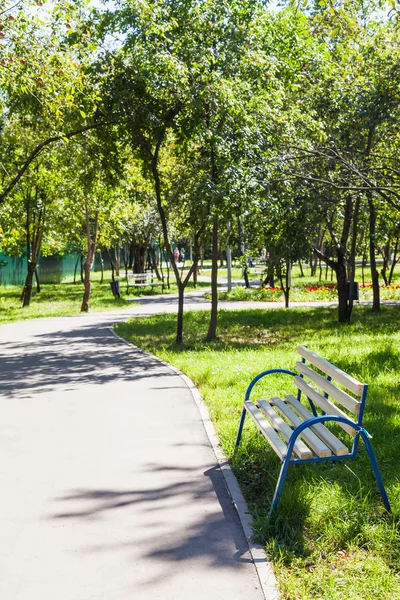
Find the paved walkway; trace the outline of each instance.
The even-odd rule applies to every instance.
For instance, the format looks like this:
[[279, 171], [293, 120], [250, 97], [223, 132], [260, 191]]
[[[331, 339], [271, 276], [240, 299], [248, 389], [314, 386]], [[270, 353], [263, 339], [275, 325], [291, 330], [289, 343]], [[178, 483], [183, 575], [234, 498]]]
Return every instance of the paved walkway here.
[[[168, 368], [115, 338], [109, 329], [110, 324], [133, 314], [176, 310], [170, 300], [159, 298], [115, 313], [97, 314], [22, 322], [0, 327], [0, 415], [0, 531], [0, 600], [198, 600], [261, 600], [264, 596], [236, 513], [232, 505], [193, 397], [182, 379]], [[194, 295], [190, 308], [204, 303]]]

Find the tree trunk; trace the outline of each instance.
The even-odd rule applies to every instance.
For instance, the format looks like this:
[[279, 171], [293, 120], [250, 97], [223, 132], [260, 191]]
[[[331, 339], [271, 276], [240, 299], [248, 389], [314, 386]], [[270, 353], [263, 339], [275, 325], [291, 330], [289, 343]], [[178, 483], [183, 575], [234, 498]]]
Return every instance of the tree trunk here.
[[36, 267], [35, 272], [36, 288], [36, 292], [39, 293], [41, 292], [41, 288], [39, 276]]
[[91, 284], [90, 277], [96, 251], [98, 228], [98, 213], [96, 213], [93, 222], [93, 232], [91, 232], [91, 221], [88, 201], [85, 199], [85, 210], [86, 230], [87, 252], [87, 257], [83, 267], [84, 273], [84, 291], [81, 308], [81, 312], [89, 312], [89, 303], [91, 292]]
[[389, 285], [391, 285], [393, 277], [395, 267], [397, 263], [397, 255], [399, 243], [399, 238], [396, 239], [395, 248], [394, 246], [392, 261], [388, 281]]
[[320, 250], [314, 247], [314, 253], [323, 260], [335, 271], [337, 283], [338, 301], [338, 319], [340, 323], [349, 323], [351, 313], [349, 311], [348, 296], [349, 298], [348, 289], [346, 263], [345, 257], [342, 249], [338, 248], [337, 260], [335, 261], [321, 254]]
[[27, 275], [26, 278], [22, 294], [22, 306], [27, 308], [30, 304], [32, 294], [33, 284], [33, 279], [36, 269], [36, 263], [32, 262], [29, 262]]
[[300, 259], [298, 262], [300, 270], [300, 277], [304, 277], [304, 273], [301, 261]]
[[310, 263], [311, 273], [310, 272], [311, 277], [314, 277], [316, 274], [317, 267], [318, 263], [318, 259], [315, 257], [316, 258], [312, 259]]
[[339, 260], [336, 271], [337, 280], [338, 302], [338, 317], [339, 323], [350, 323], [350, 316], [348, 310], [347, 276], [346, 271], [345, 264], [344, 260]]
[[156, 274], [157, 279], [162, 282], [162, 277], [159, 270], [157, 263], [156, 255], [153, 246], [149, 245], [149, 252], [151, 260], [152, 267], [154, 270]]
[[247, 264], [242, 270], [244, 280], [245, 284], [245, 286], [248, 290], [250, 287], [250, 285], [248, 272], [249, 270]]
[[284, 290], [285, 306], [285, 308], [289, 308], [289, 302], [290, 288], [289, 290], [288, 288]]
[[167, 276], [167, 289], [170, 290], [170, 262], [168, 256], [166, 260]]
[[219, 263], [220, 268], [223, 268], [224, 264], [224, 260], [223, 253], [222, 249], [220, 249], [219, 253], [219, 257], [220, 265]]
[[[27, 275], [21, 297], [23, 307], [29, 306], [32, 296], [33, 278], [36, 273], [37, 266], [40, 255], [44, 229], [45, 217], [45, 208], [41, 208], [37, 211], [33, 211], [30, 203], [32, 195], [28, 194], [26, 201], [26, 234], [27, 256]], [[38, 290], [40, 292], [40, 284], [38, 278], [36, 278]], [[35, 197], [36, 199], [38, 194], [38, 189], [36, 186]]]
[[385, 286], [389, 285], [388, 284], [388, 280], [387, 271], [389, 265], [390, 255], [390, 239], [388, 243], [383, 245], [381, 249], [381, 253], [383, 258], [383, 263], [381, 271], [381, 274], [384, 281]]
[[193, 273], [193, 285], [195, 289], [197, 286], [199, 267], [198, 265], [201, 253], [201, 249], [199, 243], [198, 235], [195, 231], [194, 238], [194, 257], [195, 267]]
[[283, 277], [282, 266], [280, 262], [277, 266], [277, 270], [280, 283], [281, 289], [284, 295], [285, 303], [285, 308], [289, 308], [290, 283], [291, 277], [290, 271], [291, 267], [290, 261], [285, 260], [285, 277]]
[[286, 285], [285, 294], [285, 308], [289, 308], [289, 298], [291, 283], [291, 263], [288, 259], [288, 261], [286, 261], [286, 274], [285, 281]]
[[129, 258], [128, 265], [129, 269], [133, 269], [134, 255], [134, 251], [135, 245], [132, 240], [129, 246]]
[[89, 312], [89, 303], [91, 292], [91, 283], [90, 279], [91, 265], [88, 256], [83, 266], [84, 276], [84, 293], [81, 308], [81, 312]]
[[353, 213], [352, 232], [351, 245], [350, 250], [350, 254], [348, 260], [348, 285], [347, 289], [348, 293], [348, 311], [349, 321], [352, 313], [354, 301], [354, 285], [356, 266], [356, 259], [357, 237], [358, 222], [360, 205], [360, 196], [357, 196], [355, 201]]
[[101, 252], [100, 253], [100, 257], [101, 275], [100, 284], [102, 284], [104, 280], [104, 263]]
[[[160, 218], [166, 252], [173, 269], [178, 289], [182, 288], [182, 295], [193, 271], [193, 264], [183, 282], [182, 280], [181, 280], [178, 267], [174, 260], [173, 250], [169, 239], [167, 219], [163, 205], [161, 190], [161, 181], [158, 169], [158, 152], [160, 147], [160, 143], [152, 156], [151, 167], [154, 182], [156, 197], [158, 211]], [[182, 331], [178, 330], [179, 321], [177, 327], [177, 334], [176, 339], [177, 343], [181, 343], [182, 339]], [[201, 231], [204, 230], [205, 224], [201, 227]], [[168, 280], [168, 288], [169, 286], [169, 278]], [[182, 319], [181, 324], [182, 326], [183, 320]]]
[[117, 242], [114, 249], [115, 259], [115, 267], [116, 277], [119, 277], [120, 275], [121, 254], [120, 250], [120, 246], [119, 242]]
[[144, 273], [145, 269], [146, 250], [146, 246], [136, 244], [133, 249], [133, 253], [134, 259], [133, 269], [134, 273]]
[[364, 247], [362, 258], [362, 283], [363, 289], [365, 286], [365, 268], [367, 261], [367, 249], [368, 248]]
[[274, 262], [270, 254], [270, 258], [268, 262], [268, 267], [267, 272], [268, 282], [270, 286], [271, 287], [275, 287], [275, 267]]
[[217, 322], [218, 312], [218, 288], [217, 284], [218, 274], [218, 219], [217, 215], [214, 215], [212, 238], [212, 261], [211, 284], [211, 292], [212, 296], [211, 303], [211, 309], [210, 322], [206, 340], [209, 341], [216, 339]]
[[116, 270], [114, 263], [112, 259], [111, 252], [108, 248], [107, 253], [109, 257], [111, 267], [112, 271], [112, 276], [113, 292], [114, 296], [120, 298], [120, 291], [118, 291], [118, 286], [117, 288], [114, 272], [115, 274]]
[[128, 269], [129, 253], [129, 249], [127, 249], [125, 243], [122, 248], [122, 255], [124, 266], [125, 274], [126, 286], [127, 284], [126, 294], [130, 293], [129, 292], [129, 288]]
[[369, 210], [369, 234], [370, 266], [371, 272], [373, 295], [373, 301], [372, 312], [380, 312], [380, 298], [379, 275], [376, 264], [376, 247], [375, 243], [376, 229], [376, 212], [372, 196], [372, 192], [368, 191], [367, 194]]
[[183, 324], [184, 302], [184, 288], [180, 282], [178, 285], [178, 303], [177, 324], [176, 343], [181, 345], [183, 338]]
[[[324, 242], [324, 238], [325, 232], [324, 232], [321, 227], [318, 232], [317, 238], [315, 244], [315, 245], [322, 254], [324, 253], [324, 247], [323, 249]], [[318, 265], [318, 257], [314, 254], [315, 255], [311, 255], [310, 265], [311, 271], [311, 275], [312, 277], [316, 275], [316, 273]]]

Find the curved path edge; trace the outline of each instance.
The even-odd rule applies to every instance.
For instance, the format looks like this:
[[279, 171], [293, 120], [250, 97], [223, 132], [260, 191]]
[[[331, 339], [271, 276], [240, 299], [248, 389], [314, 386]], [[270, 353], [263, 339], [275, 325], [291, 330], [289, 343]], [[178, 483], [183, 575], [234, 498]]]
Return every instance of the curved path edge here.
[[144, 355], [156, 360], [170, 369], [183, 380], [191, 393], [200, 413], [206, 433], [224, 478], [225, 484], [239, 518], [260, 583], [262, 590], [266, 600], [278, 600], [280, 596], [276, 579], [270, 562], [267, 557], [263, 545], [253, 543], [252, 525], [253, 521], [248, 507], [237, 480], [219, 443], [218, 437], [206, 406], [198, 389], [190, 378], [172, 365], [144, 350], [118, 335], [113, 328], [109, 327], [110, 332], [123, 343], [132, 347]]

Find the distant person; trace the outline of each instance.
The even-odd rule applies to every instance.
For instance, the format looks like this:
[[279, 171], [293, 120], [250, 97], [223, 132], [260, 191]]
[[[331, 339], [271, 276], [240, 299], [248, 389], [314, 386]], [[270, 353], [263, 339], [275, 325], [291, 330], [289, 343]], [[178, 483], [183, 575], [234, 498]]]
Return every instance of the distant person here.
[[179, 262], [179, 257], [180, 253], [178, 248], [179, 247], [175, 248], [174, 253], [174, 262], [177, 263]]
[[186, 248], [182, 247], [180, 253], [180, 258], [181, 262], [185, 263], [185, 249]]

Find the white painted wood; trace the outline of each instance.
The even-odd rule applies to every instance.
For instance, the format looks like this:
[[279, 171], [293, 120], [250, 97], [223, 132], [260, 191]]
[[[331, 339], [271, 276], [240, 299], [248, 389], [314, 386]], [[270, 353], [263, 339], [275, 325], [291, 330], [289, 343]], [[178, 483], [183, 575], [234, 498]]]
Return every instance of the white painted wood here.
[[297, 361], [296, 368], [298, 372], [306, 376], [331, 397], [340, 403], [351, 412], [356, 415], [358, 415], [360, 410], [361, 402], [360, 402], [342, 390], [337, 387], [315, 371], [303, 363]]
[[[335, 415], [349, 419], [348, 415], [313, 388], [303, 379], [298, 376], [294, 376], [294, 382], [299, 389], [306, 394], [306, 396], [319, 406], [327, 415]], [[355, 436], [357, 431], [352, 427], [339, 421], [338, 423], [348, 434]]]
[[[348, 448], [328, 429], [321, 423], [312, 426], [311, 428], [326, 445], [338, 456], [343, 456], [350, 453], [349, 452]], [[304, 420], [312, 419], [314, 415], [292, 395], [289, 394], [285, 396], [285, 400], [289, 403]]]
[[[291, 428], [270, 405], [266, 400], [262, 399], [257, 401], [257, 404], [260, 409], [268, 418], [271, 422], [274, 428], [277, 429], [288, 442], [293, 432]], [[294, 444], [294, 451], [300, 459], [309, 459], [313, 457], [313, 455], [311, 451], [299, 437]]]
[[362, 396], [364, 385], [331, 363], [316, 354], [304, 346], [298, 346], [298, 353], [316, 367], [328, 375], [329, 375], [339, 383], [358, 396]]
[[[307, 444], [313, 449], [317, 456], [322, 457], [327, 457], [332, 455], [332, 451], [309, 427], [300, 434]], [[303, 423], [303, 420], [298, 417], [280, 398], [275, 397], [270, 400], [274, 406], [292, 423], [294, 427], [297, 427]]]
[[287, 446], [265, 418], [261, 412], [252, 401], [245, 401], [244, 406], [261, 432], [281, 459], [285, 458], [287, 454]]
[[163, 282], [158, 280], [154, 280], [154, 274], [150, 271], [146, 271], [143, 273], [138, 273], [128, 272], [128, 282], [134, 287], [147, 287], [151, 286], [152, 287], [162, 285]]

